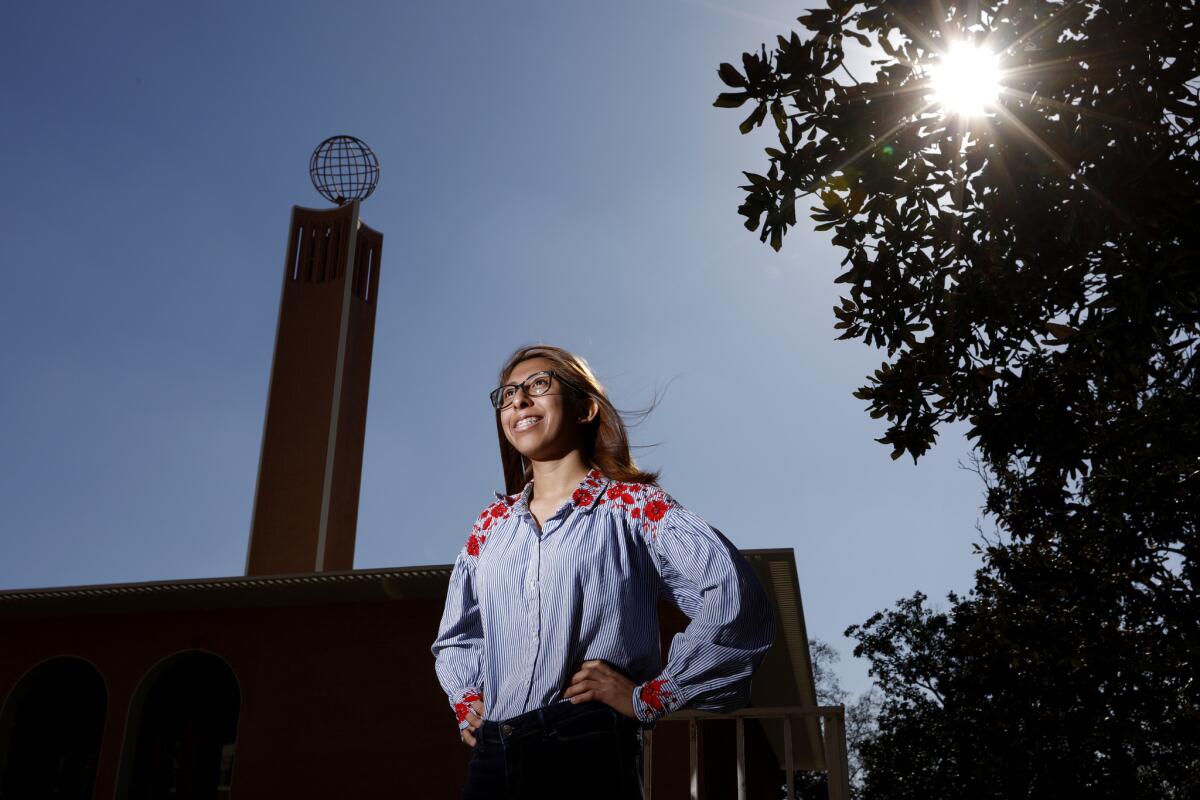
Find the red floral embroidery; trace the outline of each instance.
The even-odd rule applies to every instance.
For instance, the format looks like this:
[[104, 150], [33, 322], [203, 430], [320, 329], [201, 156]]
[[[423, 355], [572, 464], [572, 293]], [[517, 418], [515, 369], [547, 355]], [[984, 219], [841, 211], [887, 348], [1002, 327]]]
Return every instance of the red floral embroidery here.
[[657, 536], [658, 525], [675, 502], [657, 486], [635, 483], [614, 482], [597, 498], [597, 494], [603, 485], [603, 475], [597, 470], [591, 470], [572, 495], [572, 501], [576, 507], [588, 506], [594, 502], [596, 506], [609, 502], [612, 506], [624, 509], [632, 519], [640, 521], [642, 530], [652, 538]]
[[472, 527], [472, 531], [466, 543], [466, 550], [468, 555], [478, 558], [482, 547], [487, 540], [487, 536], [484, 532], [508, 517], [516, 500], [516, 496], [510, 496], [496, 501], [488, 506], [482, 511]]
[[466, 549], [469, 556], [479, 557], [480, 545], [485, 537], [481, 538], [472, 533], [466, 543]]
[[635, 499], [632, 493], [635, 487], [625, 484], [618, 483], [608, 489], [607, 496], [612, 499], [618, 499], [627, 504], [633, 504]]
[[666, 679], [655, 679], [644, 683], [640, 689], [639, 696], [642, 702], [659, 713], [666, 711], [666, 701], [671, 698], [672, 693], [663, 689], [662, 686], [666, 683]]
[[657, 536], [659, 524], [675, 502], [662, 490], [655, 485], [616, 482], [611, 485], [596, 504], [611, 501], [612, 506], [624, 509], [631, 519], [640, 521], [642, 530], [652, 538]]
[[656, 497], [645, 503], [645, 515], [648, 520], [657, 521], [663, 517], [670, 507], [660, 497]]
[[577, 507], [582, 507], [590, 505], [596, 498], [595, 492], [599, 489], [603, 481], [603, 474], [598, 470], [594, 469], [589, 471], [579, 486], [572, 495], [572, 503]]
[[454, 705], [457, 721], [460, 723], [464, 721], [470, 712], [470, 703], [477, 701], [482, 701], [482, 695], [477, 692], [468, 692], [462, 697], [461, 701]]

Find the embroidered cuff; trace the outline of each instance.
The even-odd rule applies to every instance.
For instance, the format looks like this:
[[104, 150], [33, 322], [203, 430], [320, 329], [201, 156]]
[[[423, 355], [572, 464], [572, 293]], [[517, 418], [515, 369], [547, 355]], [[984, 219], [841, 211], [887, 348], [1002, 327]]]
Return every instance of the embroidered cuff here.
[[655, 678], [635, 687], [633, 695], [633, 702], [635, 715], [644, 727], [652, 727], [659, 718], [677, 709], [682, 705], [678, 688], [668, 678]]
[[454, 710], [460, 731], [468, 726], [467, 718], [470, 711], [470, 703], [477, 701], [483, 701], [483, 696], [479, 691], [473, 688], [468, 688], [461, 691], [457, 697], [451, 696], [451, 704]]

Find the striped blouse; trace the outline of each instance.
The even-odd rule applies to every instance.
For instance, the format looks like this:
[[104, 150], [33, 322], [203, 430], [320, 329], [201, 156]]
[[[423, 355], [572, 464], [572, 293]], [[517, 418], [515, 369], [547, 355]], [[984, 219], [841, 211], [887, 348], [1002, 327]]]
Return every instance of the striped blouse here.
[[[768, 597], [747, 562], [728, 539], [655, 485], [614, 482], [592, 469], [567, 501], [539, 528], [528, 507], [533, 481], [519, 494], [501, 495], [479, 515], [453, 567], [444, 611], [433, 647], [436, 674], [463, 729], [469, 702], [482, 699], [487, 719], [502, 720], [560, 700], [580, 662], [600, 658], [635, 682], [633, 704], [638, 720], [648, 727], [665, 714], [682, 707], [724, 712], [748, 704], [751, 676], [775, 638], [775, 624]], [[687, 627], [672, 640], [666, 666], [661, 668], [657, 597], [666, 597], [691, 619]]]

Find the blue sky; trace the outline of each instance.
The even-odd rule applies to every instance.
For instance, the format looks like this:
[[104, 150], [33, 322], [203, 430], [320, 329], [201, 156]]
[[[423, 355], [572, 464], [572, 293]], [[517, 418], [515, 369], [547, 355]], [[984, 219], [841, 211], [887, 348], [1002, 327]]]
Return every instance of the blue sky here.
[[633, 434], [640, 463], [663, 471], [662, 486], [744, 548], [794, 547], [809, 631], [844, 653], [839, 675], [853, 692], [867, 688], [866, 664], [853, 660], [841, 630], [919, 588], [936, 598], [972, 583], [984, 486], [960, 465], [970, 450], [961, 427], [945, 429], [937, 447], [916, 466], [873, 441], [885, 431], [850, 394], [884, 358], [860, 342], [834, 341], [839, 253], [804, 220], [777, 255], [740, 225], [741, 171], [759, 169], [766, 138], [737, 134], [741, 113], [713, 108], [717, 66], [789, 29], [805, 4], [777, 2], [445, 2], [435, 3], [26, 3], [7, 8], [0, 62], [0, 261], [6, 286], [0, 297], [0, 509], [0, 589], [235, 575], [243, 573], [290, 207], [325, 205], [307, 179], [308, 154], [326, 136], [347, 132], [367, 140], [383, 162], [380, 188], [363, 207], [363, 220], [385, 234], [355, 566], [360, 568], [452, 562], [477, 512], [502, 482], [488, 394], [503, 358], [519, 344], [547, 340], [587, 357], [620, 407], [639, 408], [670, 382], [660, 406]]

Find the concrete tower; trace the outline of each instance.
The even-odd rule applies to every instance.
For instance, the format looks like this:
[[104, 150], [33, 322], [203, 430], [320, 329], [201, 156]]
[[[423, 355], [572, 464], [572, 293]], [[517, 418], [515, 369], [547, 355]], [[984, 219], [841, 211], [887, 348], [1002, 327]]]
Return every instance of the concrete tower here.
[[292, 212], [247, 560], [246, 575], [352, 570], [379, 274], [383, 235], [359, 222], [360, 201], [355, 199], [329, 211], [294, 207]]

